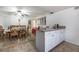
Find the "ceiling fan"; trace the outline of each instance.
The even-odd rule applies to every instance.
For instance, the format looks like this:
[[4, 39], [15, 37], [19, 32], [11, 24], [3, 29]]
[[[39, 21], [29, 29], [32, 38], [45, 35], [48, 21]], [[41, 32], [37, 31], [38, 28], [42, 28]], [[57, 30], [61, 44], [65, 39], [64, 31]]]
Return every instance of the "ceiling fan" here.
[[26, 16], [30, 16], [28, 14], [23, 12], [20, 10], [19, 10], [15, 13], [18, 15], [23, 17]]

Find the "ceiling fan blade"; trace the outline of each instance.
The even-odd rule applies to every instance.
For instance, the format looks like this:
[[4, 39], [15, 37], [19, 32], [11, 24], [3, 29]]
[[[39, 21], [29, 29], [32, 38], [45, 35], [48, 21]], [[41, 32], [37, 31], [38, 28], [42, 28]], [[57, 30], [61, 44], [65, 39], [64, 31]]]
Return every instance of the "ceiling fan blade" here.
[[28, 14], [24, 14], [26, 16], [30, 16]]

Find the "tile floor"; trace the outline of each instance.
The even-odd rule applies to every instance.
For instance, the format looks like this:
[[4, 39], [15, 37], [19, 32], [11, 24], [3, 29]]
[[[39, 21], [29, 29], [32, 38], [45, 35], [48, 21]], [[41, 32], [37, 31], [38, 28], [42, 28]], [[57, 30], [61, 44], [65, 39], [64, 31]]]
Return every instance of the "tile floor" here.
[[[0, 39], [0, 52], [37, 52], [37, 51], [35, 47], [35, 41], [30, 39], [33, 39], [29, 37], [26, 38], [18, 39], [9, 40], [9, 39], [4, 40]], [[50, 51], [51, 52], [79, 52], [79, 46], [77, 46], [67, 42], [64, 42], [62, 43]]]
[[20, 39], [9, 40], [7, 39], [2, 41], [1, 39], [0, 42], [0, 52], [36, 52], [35, 43], [34, 45], [34, 40], [30, 40], [29, 38], [25, 39], [26, 38], [22, 39], [24, 38]]
[[50, 51], [55, 52], [79, 52], [79, 46], [66, 42], [62, 42], [62, 43]]

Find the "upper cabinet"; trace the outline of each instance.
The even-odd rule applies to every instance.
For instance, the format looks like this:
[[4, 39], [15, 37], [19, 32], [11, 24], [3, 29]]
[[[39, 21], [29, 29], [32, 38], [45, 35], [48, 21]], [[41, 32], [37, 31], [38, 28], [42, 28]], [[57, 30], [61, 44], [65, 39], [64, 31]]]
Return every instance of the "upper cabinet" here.
[[44, 16], [45, 17], [38, 18], [38, 25], [46, 25], [46, 17]]

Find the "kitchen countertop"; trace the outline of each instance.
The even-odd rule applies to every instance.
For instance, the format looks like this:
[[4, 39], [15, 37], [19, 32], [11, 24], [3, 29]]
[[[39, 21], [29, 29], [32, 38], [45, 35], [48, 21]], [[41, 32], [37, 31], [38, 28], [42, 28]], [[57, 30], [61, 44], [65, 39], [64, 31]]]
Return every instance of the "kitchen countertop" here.
[[37, 30], [43, 32], [52, 31], [61, 30], [66, 28], [59, 28], [57, 29], [49, 29], [43, 30], [45, 29], [41, 30]]

